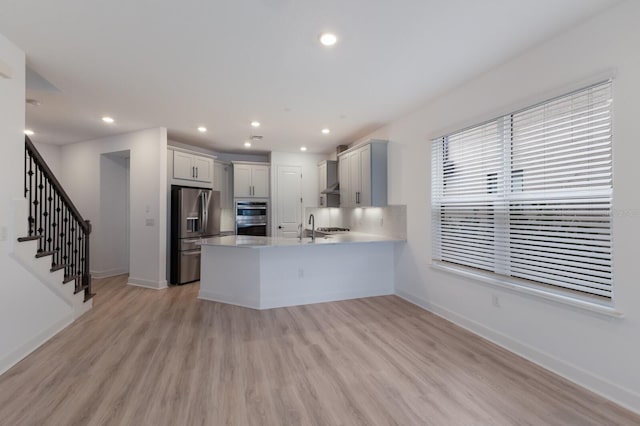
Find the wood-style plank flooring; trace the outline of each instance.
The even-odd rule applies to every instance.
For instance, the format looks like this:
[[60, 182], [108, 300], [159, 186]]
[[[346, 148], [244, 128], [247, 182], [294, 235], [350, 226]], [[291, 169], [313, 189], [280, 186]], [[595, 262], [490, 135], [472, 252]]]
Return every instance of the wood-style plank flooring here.
[[0, 377], [0, 425], [437, 425], [640, 425], [640, 417], [397, 297], [390, 296], [261, 311], [197, 300], [197, 284], [156, 291], [126, 286], [125, 276], [96, 281], [97, 294], [92, 310]]

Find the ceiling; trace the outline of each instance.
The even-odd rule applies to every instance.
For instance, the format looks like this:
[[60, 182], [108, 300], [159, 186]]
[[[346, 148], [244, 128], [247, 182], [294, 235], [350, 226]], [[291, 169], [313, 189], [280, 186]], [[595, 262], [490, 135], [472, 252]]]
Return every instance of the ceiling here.
[[[0, 32], [26, 52], [28, 68], [27, 97], [37, 99], [39, 106], [27, 105], [27, 125], [37, 133], [31, 139], [43, 143], [65, 144], [144, 128], [164, 126], [173, 140], [227, 152], [248, 152], [242, 145], [253, 133], [265, 136], [262, 141], [254, 143], [251, 151], [296, 151], [304, 144], [310, 153], [332, 152], [337, 144], [348, 143], [401, 116], [450, 89], [618, 2], [614, 0], [328, 0], [317, 2], [298, 0], [244, 0], [240, 1], [200, 0], [55, 0], [0, 0]], [[332, 49], [319, 45], [318, 38], [322, 31], [334, 31], [340, 40]], [[105, 114], [114, 117], [116, 123], [108, 125], [100, 120]], [[263, 123], [258, 130], [249, 125], [253, 119]], [[202, 135], [195, 129], [202, 125], [209, 130]], [[324, 126], [332, 130], [328, 136], [319, 132]]]

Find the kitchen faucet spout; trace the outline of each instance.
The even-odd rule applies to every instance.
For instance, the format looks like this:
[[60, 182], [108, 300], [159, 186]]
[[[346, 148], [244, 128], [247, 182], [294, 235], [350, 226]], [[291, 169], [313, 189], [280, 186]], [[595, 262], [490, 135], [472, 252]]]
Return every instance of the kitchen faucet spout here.
[[310, 214], [309, 220], [308, 223], [312, 225], [312, 236], [311, 234], [312, 241], [315, 241], [315, 218], [313, 214]]

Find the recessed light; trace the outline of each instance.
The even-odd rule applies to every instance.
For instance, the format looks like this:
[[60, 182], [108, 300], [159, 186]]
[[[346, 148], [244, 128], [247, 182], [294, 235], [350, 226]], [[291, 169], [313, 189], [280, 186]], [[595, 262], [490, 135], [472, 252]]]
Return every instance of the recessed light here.
[[251, 124], [251, 126], [255, 128], [260, 127], [261, 123], [257, 121], [253, 121], [249, 124]]
[[300, 147], [300, 151], [307, 151], [307, 148], [305, 146], [301, 146], [303, 147]]
[[115, 120], [111, 117], [107, 116], [103, 116], [105, 117], [102, 117], [102, 121], [109, 124], [114, 123]]
[[330, 133], [330, 129], [327, 128], [323, 128], [321, 131], [322, 134], [326, 134], [325, 135]]
[[327, 46], [331, 46], [335, 45], [337, 41], [337, 37], [335, 34], [331, 33], [322, 33], [319, 39], [322, 45]]
[[197, 129], [199, 132], [204, 133], [207, 131], [207, 128], [203, 126], [199, 126]]
[[251, 142], [248, 141], [244, 143], [244, 145], [246, 148], [250, 148], [252, 146]]
[[34, 135], [35, 132], [34, 131], [29, 129], [25, 129], [24, 132], [25, 135], [30, 136]]

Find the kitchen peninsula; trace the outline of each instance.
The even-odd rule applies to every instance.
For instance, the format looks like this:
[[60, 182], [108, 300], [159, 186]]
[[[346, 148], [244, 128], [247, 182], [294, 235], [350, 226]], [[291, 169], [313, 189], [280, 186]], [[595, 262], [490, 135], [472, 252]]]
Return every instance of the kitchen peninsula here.
[[299, 239], [271, 237], [231, 236], [209, 238], [202, 241], [201, 276], [199, 298], [258, 309], [264, 309], [393, 294], [394, 290], [395, 245], [405, 240], [352, 232], [347, 234], [333, 235], [326, 237], [319, 236], [313, 241], [309, 238]]

